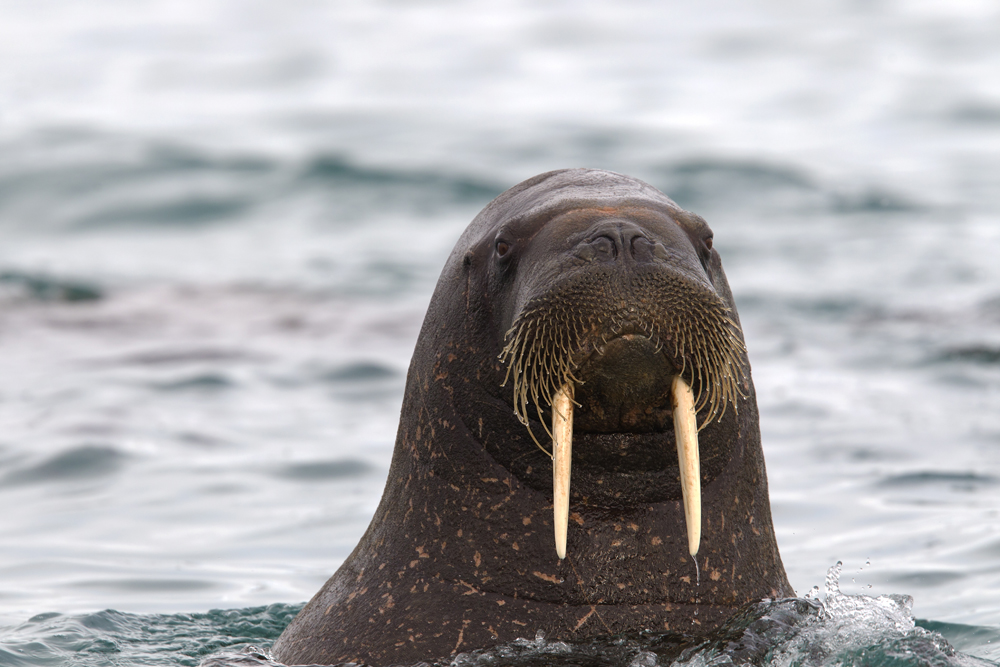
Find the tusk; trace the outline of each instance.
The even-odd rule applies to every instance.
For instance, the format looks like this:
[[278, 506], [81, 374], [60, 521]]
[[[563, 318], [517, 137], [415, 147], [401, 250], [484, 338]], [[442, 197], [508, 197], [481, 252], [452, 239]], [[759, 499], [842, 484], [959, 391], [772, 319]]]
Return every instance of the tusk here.
[[677, 447], [684, 509], [688, 535], [689, 553], [693, 557], [697, 554], [700, 544], [701, 522], [701, 505], [700, 468], [698, 434], [693, 392], [688, 384], [680, 375], [673, 378], [672, 388], [674, 428]]
[[573, 416], [573, 386], [567, 383], [557, 391], [552, 402], [553, 466], [553, 503], [556, 552], [560, 560], [565, 559], [566, 551], [572, 448]]

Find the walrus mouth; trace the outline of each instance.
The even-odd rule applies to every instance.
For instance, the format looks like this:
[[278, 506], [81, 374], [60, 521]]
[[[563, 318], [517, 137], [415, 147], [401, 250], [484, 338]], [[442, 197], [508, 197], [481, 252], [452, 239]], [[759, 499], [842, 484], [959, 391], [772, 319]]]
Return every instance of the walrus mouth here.
[[[574, 411], [580, 404], [574, 400], [576, 388], [587, 381], [577, 376], [593, 356], [602, 354], [609, 342], [638, 335], [649, 340], [666, 359], [665, 366], [676, 371], [670, 379], [671, 412], [676, 442], [690, 555], [697, 555], [701, 536], [701, 500], [698, 431], [723, 416], [730, 403], [735, 411], [738, 397], [743, 395], [741, 388], [743, 341], [725, 303], [709, 288], [662, 271], [633, 276], [618, 291], [605, 285], [595, 291], [592, 280], [575, 280], [530, 301], [510, 328], [501, 360], [508, 365], [504, 385], [513, 378], [514, 412], [535, 439], [529, 425], [529, 404], [541, 418], [545, 405], [551, 409], [551, 428], [541, 420], [552, 441], [555, 544], [558, 558], [565, 559], [568, 519]], [[700, 427], [697, 422], [699, 412], [703, 415]], [[621, 292], [618, 298], [608, 290]]]

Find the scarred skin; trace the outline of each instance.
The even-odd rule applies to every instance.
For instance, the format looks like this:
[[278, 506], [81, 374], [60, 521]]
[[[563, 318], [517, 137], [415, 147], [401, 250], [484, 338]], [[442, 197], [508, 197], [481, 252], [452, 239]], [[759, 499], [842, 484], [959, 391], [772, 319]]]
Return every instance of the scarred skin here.
[[[452, 252], [437, 285], [410, 365], [393, 460], [381, 504], [357, 548], [273, 645], [273, 656], [286, 664], [412, 664], [544, 633], [548, 639], [582, 640], [602, 635], [647, 630], [699, 635], [716, 627], [747, 602], [793, 595], [779, 556], [772, 525], [755, 397], [747, 357], [740, 351], [739, 403], [701, 431], [702, 536], [697, 558], [701, 580], [689, 553], [667, 389], [677, 366], [640, 336], [611, 337], [598, 354], [579, 354], [576, 422], [567, 557], [559, 561], [553, 544], [551, 460], [537, 446], [514, 414], [512, 389], [501, 357], [508, 331], [526, 304], [562, 283], [591, 285], [607, 308], [628, 309], [632, 276], [662, 270], [686, 283], [718, 295], [738, 326], [737, 311], [707, 224], [643, 182], [610, 172], [583, 169], [549, 172], [519, 184], [495, 199], [470, 225]], [[549, 444], [540, 421], [530, 424], [541, 444]]]

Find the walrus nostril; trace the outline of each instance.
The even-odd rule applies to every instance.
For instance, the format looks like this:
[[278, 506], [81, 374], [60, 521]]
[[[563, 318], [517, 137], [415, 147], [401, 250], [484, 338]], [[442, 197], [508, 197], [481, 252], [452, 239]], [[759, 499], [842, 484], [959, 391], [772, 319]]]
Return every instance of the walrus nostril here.
[[640, 262], [650, 262], [655, 261], [658, 257], [662, 257], [663, 251], [661, 246], [645, 237], [637, 235], [631, 239], [630, 248], [633, 259]]
[[578, 254], [582, 253], [583, 256], [590, 261], [605, 261], [614, 260], [618, 254], [618, 247], [614, 240], [606, 236], [598, 236], [598, 237], [586, 239], [580, 246]]

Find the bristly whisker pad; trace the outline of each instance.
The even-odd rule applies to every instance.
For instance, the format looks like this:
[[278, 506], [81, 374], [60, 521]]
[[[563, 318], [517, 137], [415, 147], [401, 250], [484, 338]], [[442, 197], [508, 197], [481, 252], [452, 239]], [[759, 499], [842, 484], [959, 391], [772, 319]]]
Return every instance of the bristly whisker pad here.
[[551, 405], [557, 390], [568, 383], [579, 385], [585, 381], [577, 376], [581, 364], [592, 354], [602, 354], [609, 341], [629, 333], [647, 337], [658, 353], [663, 352], [697, 391], [695, 409], [703, 415], [699, 430], [723, 416], [730, 403], [735, 411], [739, 397], [744, 396], [742, 385], [744, 347], [739, 328], [722, 299], [709, 288], [665, 271], [639, 273], [619, 282], [600, 272], [570, 279], [528, 303], [506, 334], [506, 344], [499, 358], [508, 366], [503, 386], [513, 378], [514, 411], [520, 422], [529, 427], [529, 405], [533, 406], [548, 435], [552, 435], [542, 415], [543, 407]]

